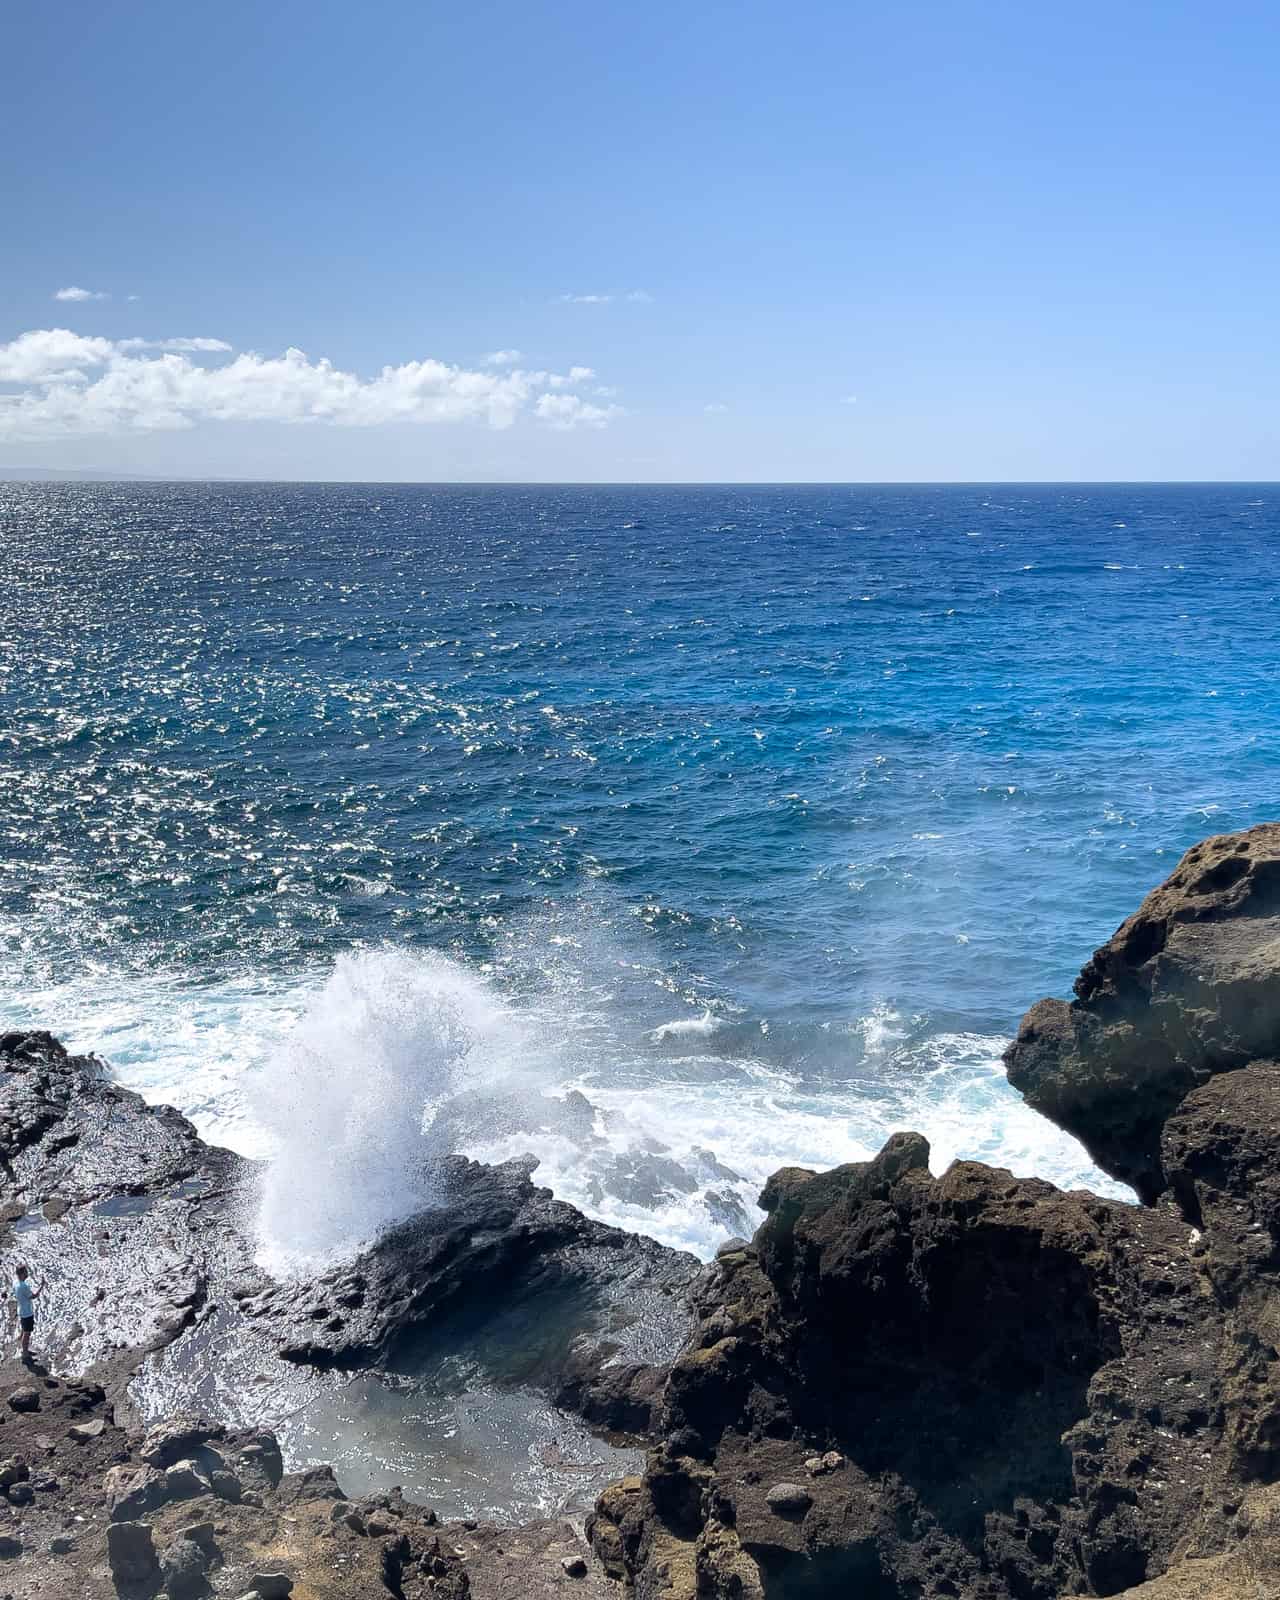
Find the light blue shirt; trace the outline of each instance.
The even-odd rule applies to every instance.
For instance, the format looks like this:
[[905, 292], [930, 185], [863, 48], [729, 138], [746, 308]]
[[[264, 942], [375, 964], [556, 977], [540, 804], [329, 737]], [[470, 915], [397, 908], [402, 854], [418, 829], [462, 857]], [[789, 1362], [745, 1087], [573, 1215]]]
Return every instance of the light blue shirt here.
[[13, 1285], [13, 1293], [16, 1300], [20, 1317], [34, 1317], [34, 1298], [32, 1288], [29, 1280], [15, 1279]]

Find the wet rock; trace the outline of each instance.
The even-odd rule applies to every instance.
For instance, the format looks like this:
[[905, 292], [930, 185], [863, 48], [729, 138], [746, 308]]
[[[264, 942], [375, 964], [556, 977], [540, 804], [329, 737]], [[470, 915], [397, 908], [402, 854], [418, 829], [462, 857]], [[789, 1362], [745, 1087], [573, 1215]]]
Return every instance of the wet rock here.
[[112, 1574], [118, 1585], [142, 1585], [153, 1581], [161, 1574], [151, 1528], [145, 1523], [133, 1521], [117, 1521], [109, 1524], [107, 1530], [108, 1558]]
[[698, 1180], [676, 1161], [669, 1157], [641, 1152], [628, 1152], [614, 1157], [604, 1169], [601, 1180], [603, 1191], [628, 1204], [654, 1209], [660, 1204], [675, 1197], [694, 1193], [698, 1187]]
[[[495, 1313], [526, 1297], [551, 1304], [553, 1298], [583, 1306], [584, 1323], [606, 1318], [609, 1340], [624, 1347], [631, 1329], [667, 1327], [672, 1331], [668, 1360], [690, 1325], [681, 1303], [701, 1271], [695, 1257], [593, 1221], [531, 1182], [535, 1160], [523, 1158], [491, 1167], [452, 1156], [439, 1165], [442, 1204], [389, 1231], [359, 1259], [318, 1279], [305, 1306], [291, 1286], [272, 1287], [243, 1307], [276, 1342], [285, 1359], [319, 1366], [376, 1364], [419, 1325], [437, 1325], [445, 1312], [464, 1303], [472, 1313], [488, 1304]], [[339, 1329], [309, 1314], [312, 1309], [350, 1304]], [[587, 1319], [584, 1308], [595, 1300], [595, 1314]]]
[[737, 1196], [730, 1189], [718, 1190], [707, 1190], [703, 1197], [704, 1206], [718, 1225], [727, 1229], [736, 1237], [750, 1228], [750, 1221], [745, 1207]]
[[1076, 980], [1074, 1001], [1044, 1000], [1029, 1011], [1005, 1057], [1009, 1080], [1035, 1108], [1080, 1139], [1098, 1164], [1151, 1202], [1167, 1187], [1160, 1157], [1160, 1129], [1179, 1103], [1207, 1077], [1280, 1055], [1280, 824], [1271, 823], [1207, 839], [1189, 850], [1172, 873], [1095, 953]]

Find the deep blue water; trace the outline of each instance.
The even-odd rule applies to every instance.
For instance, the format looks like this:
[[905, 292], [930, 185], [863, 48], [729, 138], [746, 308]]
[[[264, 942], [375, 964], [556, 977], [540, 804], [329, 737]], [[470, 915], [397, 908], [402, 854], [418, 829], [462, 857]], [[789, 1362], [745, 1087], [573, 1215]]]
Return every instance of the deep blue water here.
[[[439, 1090], [527, 1073], [543, 1088], [580, 1081], [613, 1116], [612, 1153], [651, 1141], [714, 1150], [750, 1187], [772, 1162], [858, 1155], [909, 1114], [954, 1149], [1079, 1177], [1088, 1163], [1036, 1129], [998, 1080], [998, 1044], [1040, 994], [1064, 993], [1085, 958], [1197, 837], [1276, 816], [1280, 750], [1274, 559], [1280, 534], [1280, 487], [1262, 486], [635, 488], [0, 484], [6, 581], [0, 594], [0, 1000], [12, 1021], [40, 1021], [109, 1056], [121, 1075], [247, 1145], [290, 1126], [339, 1080], [370, 1078], [368, 1095], [343, 1087], [325, 1129], [362, 1122], [370, 1161], [380, 1117], [408, 1119]], [[644, 1220], [566, 1154], [547, 1147], [546, 1170], [566, 1193], [608, 1214]], [[706, 1245], [699, 1193], [652, 1207], [657, 1231]], [[245, 1085], [275, 1076], [264, 1101]]]

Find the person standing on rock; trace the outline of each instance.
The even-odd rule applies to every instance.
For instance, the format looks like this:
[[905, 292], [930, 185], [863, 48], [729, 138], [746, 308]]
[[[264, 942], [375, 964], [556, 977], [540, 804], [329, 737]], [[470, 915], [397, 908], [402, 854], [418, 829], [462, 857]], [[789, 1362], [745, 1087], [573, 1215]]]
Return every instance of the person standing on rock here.
[[16, 1266], [12, 1292], [17, 1307], [21, 1331], [20, 1346], [23, 1363], [30, 1361], [30, 1342], [35, 1323], [35, 1300], [40, 1297], [41, 1289], [33, 1286], [29, 1279], [29, 1270], [26, 1263], [20, 1263]]

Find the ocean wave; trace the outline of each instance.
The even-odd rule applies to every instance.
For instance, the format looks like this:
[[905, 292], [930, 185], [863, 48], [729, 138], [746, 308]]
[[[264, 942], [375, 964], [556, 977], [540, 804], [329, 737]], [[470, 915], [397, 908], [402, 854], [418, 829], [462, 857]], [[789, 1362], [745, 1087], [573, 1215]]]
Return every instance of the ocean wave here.
[[351, 953], [295, 982], [255, 988], [232, 984], [194, 989], [160, 973], [110, 990], [111, 972], [100, 969], [56, 994], [33, 995], [31, 1021], [61, 1018], [69, 1045], [102, 1050], [124, 1082], [186, 1111], [205, 1135], [267, 1160], [256, 1223], [261, 1261], [277, 1273], [299, 1273], [348, 1252], [435, 1197], [431, 1158], [452, 1149], [487, 1162], [534, 1154], [541, 1183], [594, 1217], [709, 1257], [728, 1235], [750, 1233], [761, 1219], [756, 1201], [767, 1177], [783, 1165], [823, 1168], [869, 1158], [893, 1132], [911, 1127], [930, 1139], [934, 1171], [964, 1157], [1121, 1197], [1129, 1193], [1096, 1170], [1080, 1145], [1028, 1108], [1003, 1077], [1000, 1034], [931, 1028], [884, 999], [842, 1026], [770, 1029], [767, 1018], [721, 1019], [710, 1008], [636, 1031], [632, 995], [609, 980], [611, 957], [537, 923], [487, 970], [443, 954], [388, 947]]

